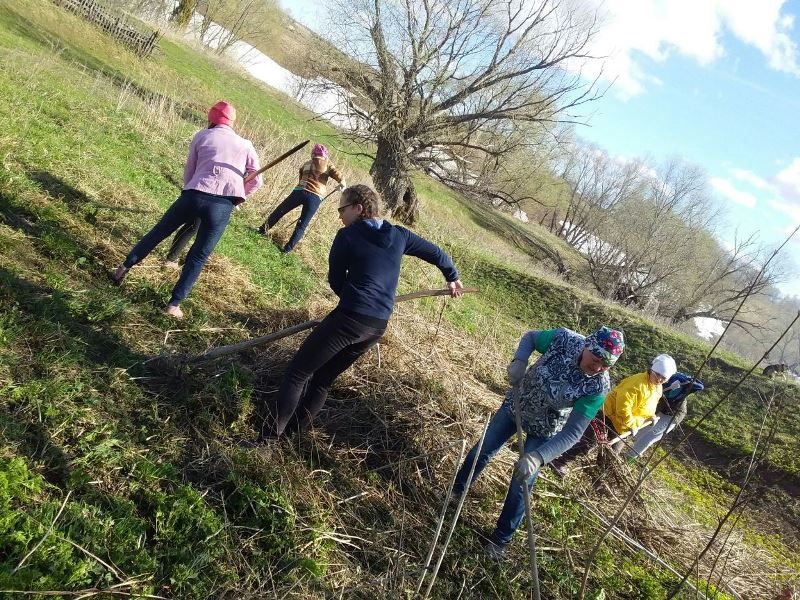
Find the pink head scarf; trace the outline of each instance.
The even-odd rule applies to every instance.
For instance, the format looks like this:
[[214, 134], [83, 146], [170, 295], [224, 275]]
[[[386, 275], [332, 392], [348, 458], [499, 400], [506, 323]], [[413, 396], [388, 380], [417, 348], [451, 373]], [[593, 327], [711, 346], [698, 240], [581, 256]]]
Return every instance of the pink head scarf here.
[[219, 101], [210, 108], [208, 115], [208, 121], [214, 125], [230, 125], [236, 120], [236, 111], [232, 104], [225, 101]]

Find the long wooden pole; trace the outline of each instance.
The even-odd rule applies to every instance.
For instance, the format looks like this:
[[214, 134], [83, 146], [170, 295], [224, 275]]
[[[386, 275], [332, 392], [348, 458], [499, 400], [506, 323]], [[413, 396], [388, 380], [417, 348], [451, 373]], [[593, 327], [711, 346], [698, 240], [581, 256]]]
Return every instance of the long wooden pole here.
[[419, 593], [421, 589], [426, 575], [430, 567], [432, 557], [436, 548], [450, 501], [452, 496], [452, 492], [460, 467], [464, 454], [466, 444], [466, 440], [462, 440], [460, 454], [456, 463], [456, 467], [446, 495], [433, 537], [419, 581], [415, 590], [415, 595]]
[[[201, 355], [188, 359], [187, 364], [201, 364], [227, 355], [237, 353], [258, 346], [267, 344], [314, 327], [320, 323], [316, 320], [310, 320], [280, 330], [276, 332], [241, 342], [212, 349]], [[395, 298], [396, 303], [424, 297], [432, 297], [450, 295], [450, 289], [430, 289], [400, 295]], [[471, 293], [479, 291], [479, 288], [462, 288], [462, 293]]]
[[461, 496], [455, 510], [449, 531], [444, 541], [441, 553], [435, 565], [427, 586], [422, 598], [426, 600], [430, 594], [435, 581], [444, 558], [451, 538], [456, 526], [470, 486], [472, 482], [481, 451], [490, 422], [490, 417], [487, 417], [483, 430], [482, 435], [478, 443], [475, 456], [470, 469], [465, 485], [464, 491]]
[[193, 358], [188, 361], [189, 364], [198, 364], [210, 361], [223, 356], [243, 351], [256, 346], [267, 344], [311, 328], [319, 324], [319, 321], [311, 320], [285, 328], [273, 333], [241, 342], [212, 349], [201, 355]]
[[[536, 553], [535, 540], [531, 515], [530, 496], [526, 480], [519, 483], [523, 489], [523, 494], [525, 506], [525, 514], [530, 563], [531, 575], [533, 583], [534, 600], [541, 600]], [[521, 420], [519, 395], [520, 387], [517, 383], [512, 390], [520, 460], [522, 459], [525, 453], [525, 440]]]
[[311, 140], [305, 140], [305, 141], [297, 145], [255, 172], [250, 173], [244, 177], [244, 183], [247, 183], [269, 169], [287, 158], [307, 145]]

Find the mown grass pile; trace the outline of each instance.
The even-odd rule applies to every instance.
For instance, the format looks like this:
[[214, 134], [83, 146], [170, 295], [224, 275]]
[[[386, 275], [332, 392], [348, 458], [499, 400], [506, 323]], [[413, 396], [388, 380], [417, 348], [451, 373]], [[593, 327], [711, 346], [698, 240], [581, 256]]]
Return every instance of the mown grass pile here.
[[[362, 159], [347, 158], [353, 147], [286, 99], [177, 41], [164, 39], [152, 60], [142, 63], [80, 20], [48, 3], [12, 0], [0, 15], [0, 98], [2, 165], [0, 177], [0, 590], [105, 590], [186, 598], [311, 597], [404, 597], [413, 590], [461, 439], [471, 440], [504, 391], [503, 367], [521, 331], [565, 325], [583, 332], [609, 322], [625, 328], [629, 347], [615, 377], [641, 371], [654, 352], [671, 351], [688, 370], [699, 364], [708, 347], [531, 271], [531, 261], [544, 258], [502, 235], [504, 223], [424, 180], [422, 232], [450, 250], [467, 285], [480, 285], [481, 293], [456, 302], [437, 299], [399, 306], [379, 355], [372, 352], [341, 378], [315, 431], [264, 453], [240, 448], [238, 442], [253, 436], [265, 402], [271, 399], [296, 339], [196, 370], [157, 369], [150, 358], [166, 353], [194, 354], [323, 314], [334, 303], [324, 283], [327, 250], [337, 225], [333, 203], [324, 205], [296, 254], [286, 256], [252, 230], [291, 185], [297, 165], [290, 161], [271, 173], [264, 188], [237, 214], [185, 306], [188, 318], [179, 324], [160, 314], [176, 274], [160, 270], [158, 252], [132, 272], [122, 289], [111, 287], [107, 274], [178, 193], [187, 141], [204, 122], [205, 107], [223, 96], [238, 106], [242, 133], [253, 140], [264, 159], [306, 137], [332, 143], [349, 182], [370, 182]], [[492, 527], [514, 453], [505, 449], [470, 496], [464, 525], [458, 527], [433, 593], [438, 597], [524, 597], [528, 589], [523, 544], [516, 545], [508, 565], [486, 564], [479, 556], [481, 540], [474, 532]], [[543, 584], [549, 598], [575, 596], [588, 538], [597, 534], [597, 524], [557, 486], [544, 483], [536, 500]], [[591, 583], [593, 597], [662, 598], [675, 576], [611, 540], [599, 557]], [[764, 404], [744, 389], [700, 430], [705, 442], [735, 458], [749, 453]], [[799, 417], [786, 410], [770, 460], [775, 473], [792, 479], [800, 468], [795, 452]], [[695, 402], [695, 415], [727, 390], [747, 365], [725, 355], [704, 376], [711, 388]], [[769, 590], [788, 574], [787, 542], [753, 530], [752, 543], [775, 550], [756, 572], [773, 576], [762, 585]], [[404, 267], [400, 292], [442, 285], [437, 270], [410, 259]], [[703, 493], [702, 485], [673, 480], [673, 486]], [[779, 392], [797, 399], [796, 389], [776, 383]]]

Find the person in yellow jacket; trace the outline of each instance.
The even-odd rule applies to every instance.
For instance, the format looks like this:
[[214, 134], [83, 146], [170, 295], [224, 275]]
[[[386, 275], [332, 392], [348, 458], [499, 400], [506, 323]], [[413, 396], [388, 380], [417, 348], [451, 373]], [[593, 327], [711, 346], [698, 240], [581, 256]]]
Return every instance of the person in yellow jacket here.
[[[624, 379], [608, 393], [603, 406], [603, 413], [607, 423], [613, 431], [614, 436], [621, 435], [630, 432], [634, 438], [644, 425], [652, 425], [657, 419], [656, 413], [658, 402], [662, 395], [662, 384], [677, 372], [675, 360], [669, 354], [660, 354], [655, 358], [646, 372], [636, 374]], [[620, 451], [622, 443], [614, 445], [615, 450]]]
[[[656, 415], [658, 402], [662, 395], [662, 386], [677, 370], [675, 360], [669, 354], [661, 354], [655, 357], [647, 371], [630, 376], [624, 379], [608, 392], [602, 408], [602, 412], [605, 423], [609, 430], [608, 438], [614, 438], [630, 430], [634, 438], [642, 426], [654, 424], [658, 419]], [[590, 427], [584, 434], [583, 438], [569, 450], [550, 463], [551, 468], [562, 478], [566, 473], [568, 466], [574, 458], [586, 452], [593, 445], [594, 431]], [[612, 446], [612, 450], [620, 452], [624, 444], [622, 440]]]

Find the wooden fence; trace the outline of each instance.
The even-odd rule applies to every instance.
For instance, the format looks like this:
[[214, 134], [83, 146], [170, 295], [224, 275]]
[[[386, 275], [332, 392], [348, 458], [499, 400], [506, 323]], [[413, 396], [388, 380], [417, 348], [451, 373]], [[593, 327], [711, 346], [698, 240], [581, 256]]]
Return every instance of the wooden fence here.
[[127, 22], [125, 14], [115, 14], [108, 8], [93, 0], [53, 0], [54, 3], [74, 13], [95, 24], [131, 50], [140, 57], [145, 58], [151, 54], [157, 42], [161, 35], [158, 31], [144, 32]]

